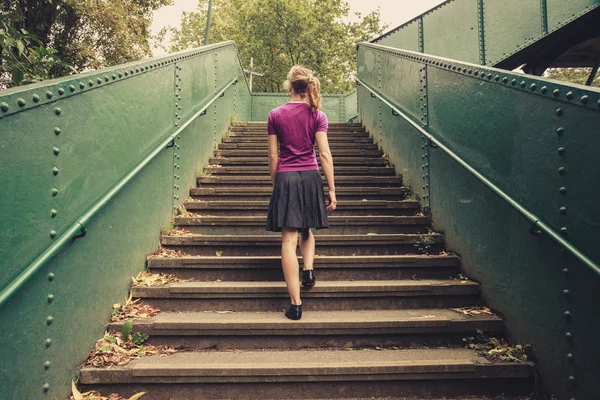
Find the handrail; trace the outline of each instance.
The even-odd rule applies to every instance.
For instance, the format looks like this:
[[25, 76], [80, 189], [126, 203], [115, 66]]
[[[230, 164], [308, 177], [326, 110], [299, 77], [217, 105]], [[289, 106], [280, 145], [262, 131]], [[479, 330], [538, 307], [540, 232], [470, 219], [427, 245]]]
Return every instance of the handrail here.
[[113, 187], [56, 240], [54, 244], [50, 246], [0, 292], [0, 307], [4, 305], [10, 298], [14, 294], [67, 244], [71, 239], [84, 236], [87, 223], [112, 199], [147, 165], [164, 149], [170, 145], [180, 133], [201, 115], [205, 115], [208, 108], [232, 86], [238, 82], [237, 76], [226, 85], [204, 106], [164, 140], [119, 182]]
[[589, 258], [568, 241], [562, 237], [532, 213], [511, 197], [494, 184], [483, 175], [432, 135], [417, 123], [410, 118], [401, 110], [360, 79], [357, 79], [357, 84], [361, 85], [390, 108], [395, 113], [394, 115], [400, 116], [427, 138], [429, 142], [434, 144], [465, 169], [519, 213], [527, 219], [532, 225], [532, 232], [536, 229], [546, 234], [553, 240], [598, 275], [600, 277], [600, 266]]

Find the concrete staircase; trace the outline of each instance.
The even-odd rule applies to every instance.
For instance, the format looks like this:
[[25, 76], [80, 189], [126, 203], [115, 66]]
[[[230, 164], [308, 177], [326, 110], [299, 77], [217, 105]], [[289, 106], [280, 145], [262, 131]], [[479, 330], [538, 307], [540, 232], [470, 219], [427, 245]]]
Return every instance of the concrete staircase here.
[[[96, 389], [105, 394], [118, 392], [125, 396], [141, 391], [150, 391], [143, 399], [312, 399], [357, 398], [463, 399], [469, 396], [522, 395], [530, 392], [534, 386], [533, 367], [523, 363], [493, 362], [462, 346], [462, 339], [480, 330], [495, 336], [503, 335], [503, 321], [495, 315], [466, 315], [449, 309], [479, 305], [479, 284], [456, 278], [460, 272], [460, 258], [444, 251], [444, 236], [429, 232], [430, 219], [419, 213], [419, 203], [406, 198], [408, 192], [364, 129], [358, 124], [331, 124], [329, 135], [336, 171], [339, 207], [330, 217], [330, 229], [317, 232], [316, 287], [303, 291], [304, 315], [300, 321], [286, 320], [282, 311], [290, 305], [280, 266], [280, 236], [264, 231], [271, 185], [267, 167], [267, 126], [258, 122], [232, 127], [184, 204], [189, 213], [175, 219], [176, 233], [161, 236], [162, 247], [179, 251], [186, 256], [148, 258], [150, 271], [172, 274], [189, 281], [160, 286], [132, 288], [133, 296], [160, 308], [162, 312], [153, 318], [135, 321], [134, 330], [147, 333], [151, 344], [167, 344], [187, 351], [165, 357], [153, 356], [140, 358], [123, 367], [83, 368], [80, 381], [85, 390]], [[120, 331], [121, 324], [114, 323], [108, 328]]]

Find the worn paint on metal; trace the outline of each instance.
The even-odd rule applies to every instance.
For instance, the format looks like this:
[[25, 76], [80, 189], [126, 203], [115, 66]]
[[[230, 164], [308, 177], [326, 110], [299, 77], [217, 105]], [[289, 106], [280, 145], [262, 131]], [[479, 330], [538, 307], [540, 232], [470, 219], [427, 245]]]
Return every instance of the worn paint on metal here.
[[[416, 124], [423, 124], [414, 109], [414, 99], [420, 92], [414, 71], [425, 66], [427, 79], [427, 131], [510, 196], [598, 264], [600, 258], [597, 229], [600, 213], [595, 205], [596, 187], [589, 183], [600, 180], [600, 171], [594, 158], [600, 149], [600, 141], [596, 134], [600, 129], [600, 90], [567, 84], [412, 52], [365, 44], [358, 48], [358, 77], [403, 112]], [[594, 356], [600, 349], [594, 334], [600, 327], [594, 304], [598, 302], [597, 286], [600, 280], [593, 270], [581, 263], [547, 235], [532, 236], [530, 222], [441, 150], [429, 147], [427, 153], [429, 177], [430, 205], [434, 226], [445, 233], [449, 248], [460, 254], [466, 275], [482, 282], [486, 302], [505, 316], [510, 335], [515, 341], [532, 344], [538, 363], [543, 387], [560, 398], [590, 398], [600, 391], [596, 377], [599, 372]], [[359, 85], [359, 112], [367, 129], [378, 131], [383, 124], [382, 145], [407, 185], [418, 189], [422, 177], [415, 173], [418, 155], [424, 155], [419, 132], [404, 120], [393, 115], [390, 108]], [[385, 82], [379, 86], [373, 77], [379, 61], [409, 82], [395, 85]], [[371, 115], [378, 110], [382, 113], [378, 121]]]
[[[144, 267], [146, 255], [157, 249], [159, 231], [173, 216], [173, 207], [184, 200], [200, 166], [206, 163], [216, 141], [227, 130], [232, 118], [246, 118], [249, 113], [249, 95], [233, 41], [168, 56], [10, 90], [0, 94], [0, 131], [0, 157], [5, 161], [0, 168], [0, 176], [6, 196], [0, 196], [1, 252], [5, 261], [0, 270], [0, 282], [3, 287], [22, 271], [33, 259], [56, 240], [156, 147], [180, 130], [171, 147], [163, 150], [86, 223], [86, 236], [69, 243], [0, 308], [0, 351], [0, 369], [12, 372], [3, 376], [0, 391], [8, 398], [54, 399], [68, 397], [74, 365], [84, 358], [102, 332], [112, 304], [126, 298], [129, 279]], [[186, 126], [186, 119], [200, 112], [210, 99], [216, 99], [206, 113]], [[230, 86], [232, 80], [241, 78], [237, 85]], [[223, 98], [217, 95], [224, 87]]]
[[[448, 0], [410, 21], [373, 40], [372, 43], [413, 51], [419, 51], [433, 55], [452, 58], [484, 65], [497, 65], [503, 60], [520, 51], [525, 47], [600, 6], [600, 0], [508, 0], [504, 1], [492, 0]], [[422, 49], [417, 46], [419, 42], [418, 24], [422, 18], [422, 40], [424, 44]]]

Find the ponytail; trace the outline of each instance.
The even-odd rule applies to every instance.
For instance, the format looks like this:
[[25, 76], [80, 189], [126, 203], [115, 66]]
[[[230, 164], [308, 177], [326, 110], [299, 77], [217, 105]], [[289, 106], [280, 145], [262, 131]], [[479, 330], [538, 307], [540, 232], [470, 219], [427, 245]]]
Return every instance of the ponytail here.
[[296, 94], [305, 97], [313, 112], [317, 112], [321, 107], [322, 96], [320, 92], [321, 88], [320, 82], [310, 69], [298, 65], [293, 67], [292, 67], [288, 74], [288, 79], [287, 83], [289, 83]]

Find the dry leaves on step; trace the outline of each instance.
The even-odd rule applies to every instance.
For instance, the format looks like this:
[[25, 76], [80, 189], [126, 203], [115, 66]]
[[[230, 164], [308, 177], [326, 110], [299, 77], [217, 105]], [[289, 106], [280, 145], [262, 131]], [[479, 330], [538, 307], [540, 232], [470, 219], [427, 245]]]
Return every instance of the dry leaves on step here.
[[471, 316], [485, 314], [490, 315], [494, 315], [488, 307], [465, 307], [463, 308], [453, 308], [450, 310], [466, 315]]
[[186, 282], [189, 280], [183, 280], [174, 275], [170, 274], [157, 273], [153, 273], [145, 271], [141, 271], [134, 279], [132, 276], [133, 286], [148, 286], [148, 287], [160, 285], [164, 285], [172, 283], [182, 282]]
[[160, 309], [147, 304], [142, 304], [141, 299], [131, 300], [131, 295], [124, 305], [117, 303], [113, 305], [113, 314], [110, 321], [114, 322], [123, 321], [129, 319], [142, 319], [151, 317], [157, 315], [160, 311]]
[[120, 333], [111, 333], [98, 340], [94, 349], [85, 364], [96, 367], [115, 366], [122, 366], [127, 364], [134, 358], [152, 355], [166, 355], [176, 353], [176, 350], [166, 345], [155, 346], [148, 344], [135, 345], [132, 340], [124, 341]]
[[169, 230], [170, 231], [164, 233], [164, 236], [190, 236], [194, 235], [193, 233], [185, 229], [181, 229], [176, 228]]
[[187, 255], [186, 254], [179, 250], [174, 250], [163, 248], [162, 248], [158, 251], [153, 253], [148, 257], [151, 258], [175, 258], [184, 257]]
[[215, 253], [217, 257], [221, 257], [223, 255], [223, 251], [219, 250], [215, 252]]

